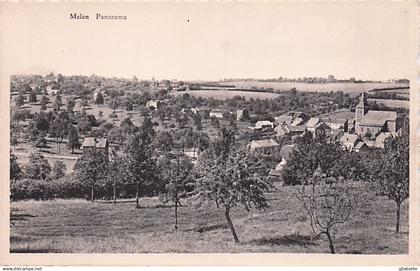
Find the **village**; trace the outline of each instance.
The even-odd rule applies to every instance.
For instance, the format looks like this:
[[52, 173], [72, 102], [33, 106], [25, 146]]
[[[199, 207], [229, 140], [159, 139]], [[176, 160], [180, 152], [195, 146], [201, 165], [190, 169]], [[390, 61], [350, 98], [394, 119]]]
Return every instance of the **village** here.
[[[268, 203], [265, 195], [292, 190], [297, 186], [304, 186], [317, 179], [331, 186], [329, 178], [351, 181], [350, 187], [356, 186], [354, 193], [376, 181], [376, 177], [366, 172], [378, 170], [376, 159], [407, 138], [408, 124], [408, 109], [392, 108], [371, 101], [372, 91], [361, 91], [353, 93], [335, 92], [308, 92], [295, 90], [281, 91], [246, 89], [215, 82], [208, 83], [161, 80], [113, 79], [96, 76], [66, 76], [50, 74], [46, 76], [13, 76], [11, 82], [11, 200], [16, 201], [32, 199], [46, 201], [61, 198], [70, 200], [77, 198], [98, 202], [128, 203], [134, 200], [138, 209], [151, 199], [159, 198], [162, 203], [175, 207], [175, 229], [178, 229], [178, 208], [191, 208], [188, 201], [203, 193], [196, 189], [224, 186], [238, 197], [239, 202], [254, 202], [258, 208], [266, 208]], [[257, 194], [248, 194], [237, 189], [234, 181], [221, 176], [236, 167], [250, 168], [234, 176], [251, 176], [237, 181], [259, 189]], [[231, 98], [217, 99], [189, 95], [190, 90], [197, 92], [238, 93]], [[264, 99], [240, 96], [267, 93], [276, 97]], [[365, 193], [348, 194], [340, 192], [341, 202]], [[215, 199], [217, 206], [226, 201], [224, 192]], [[230, 221], [230, 230], [239, 244], [234, 227]], [[397, 203], [399, 210], [406, 197], [402, 195]], [[230, 158], [220, 165], [216, 162], [225, 156]], [[400, 232], [400, 212], [398, 210], [397, 231]], [[331, 254], [335, 251], [329, 236]], [[212, 177], [216, 168], [220, 176]], [[367, 188], [368, 193], [376, 193], [374, 189]], [[390, 87], [384, 89], [389, 92], [396, 91]], [[375, 195], [371, 197], [376, 200], [383, 200]], [[350, 208], [338, 212], [350, 212]]]
[[[321, 130], [325, 131], [328, 136], [331, 140], [339, 142], [344, 150], [351, 152], [367, 152], [373, 148], [379, 148], [383, 149], [385, 140], [390, 137], [394, 138], [400, 135], [404, 125], [407, 125], [408, 119], [397, 118], [397, 113], [394, 111], [386, 111], [368, 110], [367, 100], [363, 92], [356, 107], [354, 116], [350, 118], [318, 117], [311, 117], [302, 112], [296, 111], [291, 111], [281, 115], [274, 117], [274, 121], [266, 120], [259, 120], [252, 126], [248, 126], [248, 132], [255, 134], [247, 145], [250, 152], [254, 151], [273, 154], [280, 153], [281, 160], [269, 174], [273, 177], [277, 177], [281, 179], [281, 169], [287, 162], [287, 160], [294, 146], [293, 144], [280, 145], [277, 140], [283, 138], [290, 138], [290, 143], [293, 143], [296, 138], [302, 136], [306, 131], [311, 132], [314, 137]], [[248, 109], [239, 109], [234, 112], [222, 109], [210, 109], [207, 107], [200, 107], [198, 108], [182, 108], [182, 112], [189, 111], [196, 115], [199, 114], [201, 118], [206, 118], [221, 120], [228, 120], [232, 117], [239, 122], [245, 119], [250, 119]], [[82, 146], [83, 154], [92, 152], [92, 148], [96, 148], [109, 154], [109, 146], [107, 138], [98, 138], [86, 137], [83, 142]], [[185, 148], [182, 152], [195, 163], [199, 154], [199, 147]], [[151, 100], [146, 102], [146, 107], [152, 110], [157, 110], [167, 101]], [[93, 94], [94, 100], [98, 92]]]

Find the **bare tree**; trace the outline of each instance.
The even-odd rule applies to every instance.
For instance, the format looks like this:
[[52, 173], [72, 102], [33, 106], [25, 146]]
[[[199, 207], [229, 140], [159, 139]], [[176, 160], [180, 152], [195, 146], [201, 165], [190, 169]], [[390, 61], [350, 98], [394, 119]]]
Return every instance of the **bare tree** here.
[[317, 236], [324, 235], [328, 238], [330, 251], [334, 255], [336, 252], [333, 239], [333, 232], [337, 227], [338, 225], [343, 224], [348, 221], [353, 210], [356, 206], [357, 201], [354, 187], [344, 178], [329, 177], [319, 171], [315, 172], [313, 177], [305, 183], [299, 186], [297, 195], [308, 216], [313, 233]]

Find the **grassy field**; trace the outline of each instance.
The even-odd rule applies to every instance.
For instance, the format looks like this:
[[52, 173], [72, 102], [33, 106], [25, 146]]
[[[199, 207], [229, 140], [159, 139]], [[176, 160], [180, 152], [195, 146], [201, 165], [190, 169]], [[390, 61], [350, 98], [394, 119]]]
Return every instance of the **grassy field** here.
[[404, 108], [409, 109], [410, 107], [410, 101], [402, 100], [383, 99], [376, 99], [370, 98], [369, 97], [368, 102], [372, 102], [376, 101], [378, 104], [381, 103], [388, 107], [393, 108]]
[[[318, 253], [329, 253], [328, 242], [324, 237], [312, 238], [308, 222], [297, 201], [293, 196], [294, 190], [289, 187], [279, 187], [277, 191], [268, 194], [270, 207], [267, 211], [247, 213], [243, 208], [238, 207], [232, 210], [232, 219], [241, 241], [238, 245], [234, 243], [223, 214], [223, 210], [214, 207], [196, 208], [185, 203], [179, 210], [179, 231], [173, 230], [173, 208], [164, 205], [156, 198], [141, 198], [141, 209], [135, 209], [133, 201], [123, 201], [116, 204], [105, 202], [92, 202], [81, 200], [23, 201], [11, 202], [11, 243], [10, 252], [15, 253], [185, 253], [249, 252]], [[355, 212], [351, 219], [334, 233], [335, 245], [338, 253], [367, 254], [397, 254], [408, 253], [408, 205], [403, 205], [401, 234], [394, 234], [395, 204], [383, 198], [374, 198]]]
[[[278, 90], [282, 91], [289, 90], [295, 88], [300, 91], [314, 91], [323, 92], [338, 91], [342, 91], [346, 93], [352, 93], [357, 94], [362, 92], [366, 92], [373, 89], [384, 88], [400, 87], [407, 86], [403, 84], [385, 83], [337, 83], [315, 84], [311, 84], [300, 82], [270, 82], [248, 81], [237, 81], [233, 82], [228, 83], [234, 85], [238, 88], [250, 88], [254, 87], [261, 88], [273, 88], [273, 90]], [[401, 90], [398, 91], [401, 92]]]
[[172, 94], [175, 95], [182, 95], [185, 93], [187, 93], [195, 97], [212, 98], [220, 100], [224, 100], [228, 98], [232, 98], [236, 96], [245, 97], [247, 100], [251, 98], [255, 99], [259, 98], [260, 99], [273, 99], [279, 96], [280, 94], [264, 92], [239, 91], [217, 90], [197, 90], [195, 91], [188, 91], [176, 92]]

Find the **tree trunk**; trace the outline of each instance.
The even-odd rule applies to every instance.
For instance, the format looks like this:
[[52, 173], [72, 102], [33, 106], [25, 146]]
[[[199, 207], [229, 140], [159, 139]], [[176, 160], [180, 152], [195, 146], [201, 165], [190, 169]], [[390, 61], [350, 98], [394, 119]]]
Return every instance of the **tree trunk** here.
[[179, 229], [178, 228], [178, 218], [177, 214], [178, 200], [179, 199], [175, 198], [175, 230]]
[[114, 183], [113, 188], [113, 202], [115, 205], [117, 196], [116, 193], [116, 186]]
[[325, 233], [328, 238], [329, 242], [330, 253], [333, 254], [335, 254], [335, 249], [334, 247], [332, 238], [329, 231], [326, 231]]
[[91, 189], [91, 200], [93, 203], [95, 198], [94, 197], [94, 187], [92, 184]]
[[397, 202], [397, 206], [396, 215], [397, 213], [396, 220], [396, 233], [399, 233], [400, 229], [400, 216], [401, 202]]
[[136, 192], [136, 208], [140, 208], [139, 201], [139, 199], [140, 185], [141, 184], [137, 183]]
[[229, 226], [232, 234], [234, 238], [235, 243], [239, 244], [239, 240], [235, 230], [232, 222], [230, 216], [229, 211], [231, 210], [228, 208], [226, 208], [225, 212], [225, 216]]

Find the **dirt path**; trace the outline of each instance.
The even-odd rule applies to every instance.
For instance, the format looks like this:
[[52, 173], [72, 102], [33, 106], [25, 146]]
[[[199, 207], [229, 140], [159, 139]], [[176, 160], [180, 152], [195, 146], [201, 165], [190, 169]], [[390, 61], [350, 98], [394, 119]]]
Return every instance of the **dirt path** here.
[[[55, 155], [43, 154], [45, 153], [41, 154], [46, 158], [61, 159], [65, 159], [76, 160], [80, 158], [77, 156], [69, 156]], [[30, 157], [30, 153], [24, 152], [12, 152], [17, 156], [26, 157]]]

